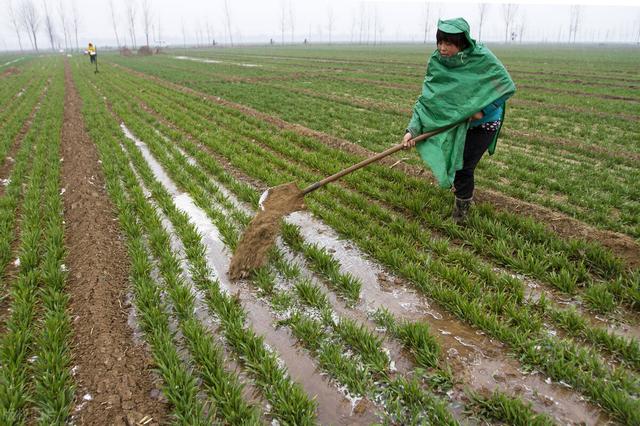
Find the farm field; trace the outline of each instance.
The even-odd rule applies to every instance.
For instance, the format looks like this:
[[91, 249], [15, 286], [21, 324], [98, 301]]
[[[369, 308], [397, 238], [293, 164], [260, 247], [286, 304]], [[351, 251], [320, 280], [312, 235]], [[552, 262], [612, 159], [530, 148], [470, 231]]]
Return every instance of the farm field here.
[[292, 181], [304, 187], [399, 142], [420, 91], [430, 45], [332, 46], [273, 48], [177, 49], [142, 58], [101, 53], [97, 74], [84, 57], [0, 55], [0, 416], [2, 424], [449, 424], [586, 425], [640, 424], [640, 197], [640, 53], [632, 48], [495, 47], [519, 89], [509, 106], [495, 156], [484, 158], [476, 171], [477, 198], [468, 225], [458, 227], [450, 218], [454, 196], [436, 186], [414, 151], [404, 151], [350, 175], [305, 197], [306, 210], [289, 215], [267, 265], [245, 280], [231, 281], [226, 274], [232, 255], [266, 188]]

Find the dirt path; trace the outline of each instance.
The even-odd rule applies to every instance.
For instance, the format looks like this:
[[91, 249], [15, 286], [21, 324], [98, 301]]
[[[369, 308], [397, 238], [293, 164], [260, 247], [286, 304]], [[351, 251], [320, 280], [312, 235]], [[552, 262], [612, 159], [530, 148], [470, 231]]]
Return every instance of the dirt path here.
[[[610, 231], [597, 229], [585, 223], [545, 207], [517, 199], [498, 192], [486, 189], [476, 189], [476, 200], [492, 203], [496, 208], [525, 216], [529, 216], [545, 224], [550, 229], [562, 237], [582, 239], [600, 244], [608, 248], [627, 263], [630, 268], [637, 268], [640, 264], [640, 244], [627, 235]], [[267, 122], [281, 129], [289, 130], [321, 141], [330, 146], [365, 157], [371, 156], [375, 153], [354, 143], [294, 123], [290, 123], [279, 118], [243, 105], [187, 87], [119, 65], [113, 64], [117, 68], [129, 73], [184, 93], [195, 95], [201, 98], [239, 111]], [[380, 161], [380, 163], [397, 167], [409, 175], [430, 180], [431, 176], [423, 167], [410, 165], [397, 161], [397, 157], [393, 156]]]
[[104, 177], [101, 171], [96, 150], [84, 128], [80, 100], [67, 62], [65, 69], [66, 82], [64, 120], [62, 132], [62, 184], [66, 191], [64, 197], [66, 263], [69, 270], [67, 286], [71, 299], [70, 305], [74, 331], [73, 360], [77, 388], [74, 422], [78, 424], [113, 425], [134, 424], [145, 416], [153, 417], [152, 425], [167, 421], [168, 407], [155, 383], [150, 356], [144, 348], [134, 343], [132, 330], [127, 323], [129, 307], [127, 301], [129, 266], [125, 244], [117, 224], [117, 216], [104, 188]]

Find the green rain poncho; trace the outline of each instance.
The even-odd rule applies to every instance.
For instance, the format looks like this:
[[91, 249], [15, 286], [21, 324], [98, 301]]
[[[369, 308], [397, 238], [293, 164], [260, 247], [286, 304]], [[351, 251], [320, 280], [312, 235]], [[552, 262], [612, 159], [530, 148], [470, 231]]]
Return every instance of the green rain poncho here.
[[[515, 93], [515, 85], [503, 65], [490, 50], [470, 37], [468, 23], [462, 18], [438, 21], [438, 29], [447, 33], [464, 33], [470, 44], [468, 48], [450, 57], [441, 56], [437, 49], [430, 57], [421, 95], [414, 106], [413, 115], [408, 127], [413, 136], [457, 123], [460, 124], [423, 142], [418, 143], [416, 147], [422, 159], [432, 171], [441, 187], [448, 188], [452, 186], [456, 171], [462, 168], [465, 139], [469, 124], [469, 117], [493, 103], [502, 103]], [[499, 129], [489, 148], [490, 155], [494, 152]], [[504, 119], [505, 104], [502, 119]]]

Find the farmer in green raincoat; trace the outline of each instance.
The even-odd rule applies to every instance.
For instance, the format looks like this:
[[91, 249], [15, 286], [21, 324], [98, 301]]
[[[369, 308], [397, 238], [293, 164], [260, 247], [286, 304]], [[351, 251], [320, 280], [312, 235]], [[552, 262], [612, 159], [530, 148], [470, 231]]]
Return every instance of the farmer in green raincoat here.
[[[515, 86], [504, 66], [487, 47], [471, 38], [469, 24], [462, 18], [438, 21], [437, 49], [430, 57], [421, 95], [417, 101], [403, 140], [405, 148], [416, 147], [425, 164], [430, 168], [442, 188], [451, 188], [455, 195], [453, 219], [458, 224], [464, 223], [473, 199], [474, 183], [474, 170], [486, 150], [493, 154], [500, 129], [504, 119], [506, 100], [514, 94]], [[451, 129], [416, 144], [412, 139], [420, 134], [453, 125]]]

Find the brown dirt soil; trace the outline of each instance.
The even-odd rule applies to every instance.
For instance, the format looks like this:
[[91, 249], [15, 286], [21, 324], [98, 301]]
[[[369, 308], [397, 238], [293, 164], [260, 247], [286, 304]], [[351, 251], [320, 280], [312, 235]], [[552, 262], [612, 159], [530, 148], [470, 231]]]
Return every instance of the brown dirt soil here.
[[[498, 192], [486, 189], [475, 189], [475, 200], [489, 202], [499, 209], [531, 217], [547, 225], [547, 227], [562, 237], [583, 239], [601, 244], [625, 261], [630, 268], [636, 268], [640, 266], [640, 244], [628, 235], [595, 228], [585, 223], [545, 207], [517, 199]], [[317, 139], [330, 146], [365, 157], [372, 156], [373, 152], [354, 143], [294, 123], [290, 123], [279, 118], [243, 105], [229, 101], [217, 96], [211, 95], [147, 74], [114, 64], [117, 68], [167, 87], [205, 99], [227, 107], [233, 108], [246, 114], [263, 120], [281, 129], [291, 130], [303, 135]], [[380, 163], [396, 167], [409, 175], [432, 180], [431, 175], [422, 167], [410, 165], [398, 161], [396, 155], [380, 160]]]
[[9, 67], [3, 71], [0, 75], [1, 79], [2, 78], [9, 76], [18, 74], [21, 72], [20, 69], [19, 69], [15, 67]]
[[234, 280], [248, 276], [251, 271], [264, 265], [267, 259], [267, 255], [269, 250], [275, 242], [280, 229], [280, 220], [287, 214], [304, 209], [303, 194], [295, 183], [287, 183], [269, 189], [267, 197], [263, 205], [252, 220], [242, 236], [232, 258], [229, 269], [229, 277]]
[[[127, 323], [129, 310], [126, 300], [128, 289], [129, 264], [125, 244], [119, 229], [116, 215], [104, 187], [104, 177], [101, 171], [96, 150], [84, 127], [80, 110], [81, 103], [67, 62], [65, 71], [66, 81], [64, 119], [62, 131], [62, 184], [65, 189], [64, 202], [66, 262], [69, 271], [67, 286], [71, 298], [70, 309], [73, 320], [73, 362], [77, 384], [76, 400], [77, 404], [73, 423], [92, 425], [133, 425], [147, 415], [153, 419], [148, 425], [167, 422], [168, 407], [156, 385], [157, 380], [152, 373], [152, 360], [144, 347], [134, 343], [132, 330]], [[85, 394], [91, 395], [91, 401], [82, 400]]]

